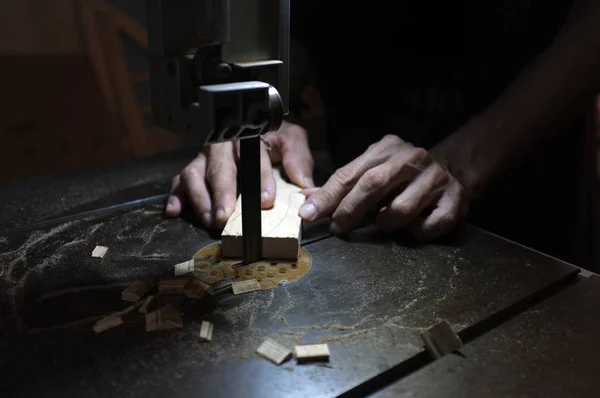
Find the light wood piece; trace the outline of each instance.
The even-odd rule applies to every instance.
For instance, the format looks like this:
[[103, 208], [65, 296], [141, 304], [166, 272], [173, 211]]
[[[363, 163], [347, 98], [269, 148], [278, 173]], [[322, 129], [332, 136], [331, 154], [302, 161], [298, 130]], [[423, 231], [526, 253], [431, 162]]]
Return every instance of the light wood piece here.
[[300, 345], [296, 346], [294, 350], [295, 356], [298, 362], [317, 361], [328, 361], [330, 356], [329, 348], [327, 344], [314, 344], [312, 345]]
[[291, 350], [270, 339], [267, 339], [259, 346], [256, 352], [260, 355], [266, 358], [276, 364], [279, 365], [291, 356], [292, 353]]
[[156, 297], [152, 295], [148, 295], [138, 310], [141, 313], [146, 314], [154, 309], [156, 303], [155, 298]]
[[421, 334], [421, 336], [425, 344], [427, 350], [433, 358], [437, 359], [456, 351], [461, 348], [463, 344], [459, 336], [455, 334], [447, 321], [444, 321], [431, 328]]
[[91, 257], [94, 258], [103, 258], [107, 252], [108, 251], [108, 247], [102, 246], [96, 246], [92, 252]]
[[181, 314], [176, 308], [168, 304], [156, 311], [146, 314], [145, 323], [146, 321], [146, 331], [157, 331], [181, 328], [183, 327]]
[[202, 340], [208, 341], [212, 341], [212, 338], [214, 326], [212, 323], [206, 321], [202, 321], [199, 336]]
[[122, 291], [122, 301], [136, 302], [143, 298], [154, 286], [153, 282], [148, 280], [140, 280], [142, 281], [137, 281], [128, 286], [127, 288]]
[[[265, 259], [283, 259], [296, 260], [298, 256], [299, 244], [301, 237], [301, 219], [298, 214], [299, 209], [306, 199], [300, 188], [283, 180], [279, 170], [274, 170], [274, 176], [276, 184], [276, 197], [274, 205], [271, 209], [262, 211], [262, 254]], [[222, 242], [222, 253], [223, 257], [235, 258], [243, 256], [242, 218], [241, 203], [242, 199], [241, 194], [237, 201], [235, 210], [226, 225], [221, 236]]]
[[232, 286], [233, 294], [237, 295], [240, 294], [256, 291], [262, 289], [260, 284], [255, 278], [250, 280], [238, 281], [233, 282]]
[[190, 260], [177, 264], [174, 267], [174, 275], [176, 276], [180, 276], [189, 275], [193, 273], [194, 269], [194, 259], [190, 259]]
[[187, 298], [194, 299], [200, 299], [204, 297], [207, 291], [210, 287], [209, 285], [203, 282], [199, 279], [195, 277], [191, 277], [187, 283], [184, 288], [184, 292]]
[[97, 322], [96, 323], [93, 327], [93, 331], [96, 333], [101, 333], [107, 330], [121, 325], [123, 322], [122, 318], [119, 316], [109, 316], [107, 317], [102, 319]]
[[189, 277], [167, 277], [163, 278], [159, 281], [158, 289], [159, 294], [184, 294], [185, 292], [184, 290], [186, 285], [190, 279]]

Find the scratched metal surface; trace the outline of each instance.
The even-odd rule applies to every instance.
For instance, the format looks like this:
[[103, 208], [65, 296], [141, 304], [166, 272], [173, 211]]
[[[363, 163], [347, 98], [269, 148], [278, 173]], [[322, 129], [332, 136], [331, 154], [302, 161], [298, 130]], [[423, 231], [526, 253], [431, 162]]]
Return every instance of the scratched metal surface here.
[[597, 342], [600, 331], [600, 318], [597, 313], [600, 300], [600, 277], [593, 276], [574, 285], [557, 295], [532, 308], [509, 322], [461, 349], [462, 357], [454, 355], [448, 356], [411, 375], [376, 394], [376, 398], [393, 397], [491, 397], [545, 397], [549, 398], [590, 397], [600, 397], [600, 385], [597, 381], [600, 362], [600, 347]]
[[[334, 396], [421, 352], [420, 331], [445, 318], [459, 331], [558, 281], [566, 281], [577, 269], [471, 228], [465, 229], [460, 245], [433, 245], [413, 246], [405, 242], [394, 242], [368, 234], [366, 230], [351, 235], [347, 241], [331, 237], [305, 245], [313, 258], [313, 269], [299, 281], [267, 291], [184, 303], [184, 329], [163, 333], [145, 333], [141, 316], [99, 336], [90, 330], [97, 316], [126, 307], [120, 300], [120, 291], [125, 283], [139, 278], [171, 274], [172, 265], [189, 258], [199, 248], [212, 241], [208, 234], [183, 220], [165, 220], [159, 204], [0, 238], [0, 281], [3, 331], [0, 382], [1, 396], [121, 396], [173, 397], [204, 396], [260, 397], [283, 396]], [[256, 348], [268, 336], [290, 346], [299, 342], [328, 342], [332, 353], [330, 366], [296, 365], [293, 360], [279, 368], [253, 354]], [[216, 325], [212, 344], [198, 341], [199, 321], [210, 320]], [[111, 247], [103, 260], [88, 258], [96, 243]], [[19, 331], [13, 334], [11, 326], [17, 326]]]

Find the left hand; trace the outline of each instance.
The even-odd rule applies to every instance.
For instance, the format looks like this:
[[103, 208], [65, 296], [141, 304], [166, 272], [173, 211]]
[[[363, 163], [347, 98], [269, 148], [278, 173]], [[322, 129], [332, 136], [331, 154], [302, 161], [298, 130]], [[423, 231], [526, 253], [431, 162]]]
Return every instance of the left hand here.
[[[448, 232], [460, 221], [466, 217], [469, 205], [463, 186], [424, 149], [415, 147], [394, 135], [388, 135], [377, 143], [369, 147], [366, 152], [352, 162], [336, 171], [324, 186], [313, 191], [307, 190], [308, 198], [298, 212], [305, 221], [313, 221], [331, 213], [331, 231], [336, 234], [350, 231], [356, 227], [369, 210], [382, 206], [376, 220], [376, 225], [385, 232], [390, 232], [405, 228], [418, 239], [427, 240], [435, 238]], [[433, 209], [430, 213], [420, 216], [425, 209]]]

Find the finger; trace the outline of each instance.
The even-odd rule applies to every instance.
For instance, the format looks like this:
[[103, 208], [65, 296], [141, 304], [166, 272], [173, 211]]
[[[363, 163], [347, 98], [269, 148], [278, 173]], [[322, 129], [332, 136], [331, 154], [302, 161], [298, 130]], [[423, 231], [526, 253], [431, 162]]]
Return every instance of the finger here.
[[330, 227], [333, 233], [337, 234], [349, 231], [359, 224], [364, 215], [394, 188], [403, 181], [399, 178], [396, 178], [393, 164], [389, 161], [366, 172], [343, 200], [342, 200], [332, 216], [332, 222]]
[[285, 172], [292, 183], [302, 188], [307, 188], [314, 187], [313, 175], [314, 161], [309, 146], [305, 130], [299, 127], [287, 136], [281, 135], [281, 161]]
[[276, 195], [276, 186], [271, 163], [265, 144], [261, 140], [261, 205], [263, 209], [268, 209], [273, 207]]
[[308, 198], [309, 197], [320, 189], [319, 187], [313, 187], [311, 188], [307, 188], [303, 189], [302, 193]]
[[211, 211], [211, 198], [205, 182], [206, 170], [206, 159], [205, 155], [201, 154], [193, 161], [181, 172], [179, 189], [181, 193], [185, 193], [194, 211], [205, 226], [210, 227], [212, 222]]
[[181, 212], [185, 202], [185, 193], [180, 183], [180, 176], [178, 175], [173, 178], [172, 182], [171, 193], [167, 200], [166, 204], [165, 211], [166, 216], [170, 217], [174, 217], [178, 216]]
[[416, 218], [406, 229], [419, 240], [430, 240], [450, 232], [458, 222], [464, 218], [468, 212], [468, 203], [464, 197], [464, 189], [458, 182], [454, 182], [440, 199], [436, 207], [431, 214], [424, 218]]
[[213, 223], [216, 228], [220, 228], [224, 227], [235, 207], [237, 183], [236, 185], [237, 172], [234, 154], [234, 144], [230, 142], [211, 145], [207, 162], [207, 179], [212, 189], [213, 197]]
[[448, 183], [449, 177], [445, 170], [436, 164], [432, 164], [422, 173], [409, 184], [386, 208], [378, 214], [376, 222], [377, 226], [384, 232], [390, 232], [398, 230], [405, 227], [412, 221], [428, 206], [442, 195], [446, 186]]

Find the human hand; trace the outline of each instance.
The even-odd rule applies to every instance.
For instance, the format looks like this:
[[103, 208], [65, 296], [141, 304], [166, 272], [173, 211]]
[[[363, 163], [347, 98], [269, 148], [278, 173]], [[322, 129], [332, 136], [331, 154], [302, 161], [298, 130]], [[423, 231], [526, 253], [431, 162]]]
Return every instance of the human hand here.
[[[175, 217], [180, 214], [185, 203], [189, 203], [205, 227], [223, 228], [235, 207], [237, 196], [237, 163], [239, 159], [239, 142], [227, 142], [212, 145], [202, 152], [178, 175], [173, 178], [171, 194], [168, 198], [165, 211], [167, 216]], [[286, 174], [292, 182], [302, 188], [314, 186], [312, 179], [313, 161], [308, 144], [306, 131], [298, 125], [284, 122], [277, 132], [269, 133], [261, 137], [261, 205], [265, 210], [273, 206], [276, 193], [276, 187], [271, 165], [281, 163]]]
[[[463, 186], [424, 149], [415, 147], [393, 135], [388, 135], [377, 143], [369, 147], [365, 153], [347, 165], [337, 170], [322, 188], [305, 190], [308, 198], [298, 212], [305, 221], [313, 221], [331, 213], [331, 230], [335, 234], [351, 231], [371, 209], [382, 206], [377, 216], [376, 224], [383, 232], [390, 232], [405, 228], [415, 237], [422, 240], [432, 239], [448, 232], [467, 215], [469, 205]], [[422, 211], [432, 208], [429, 214], [421, 215]]]

